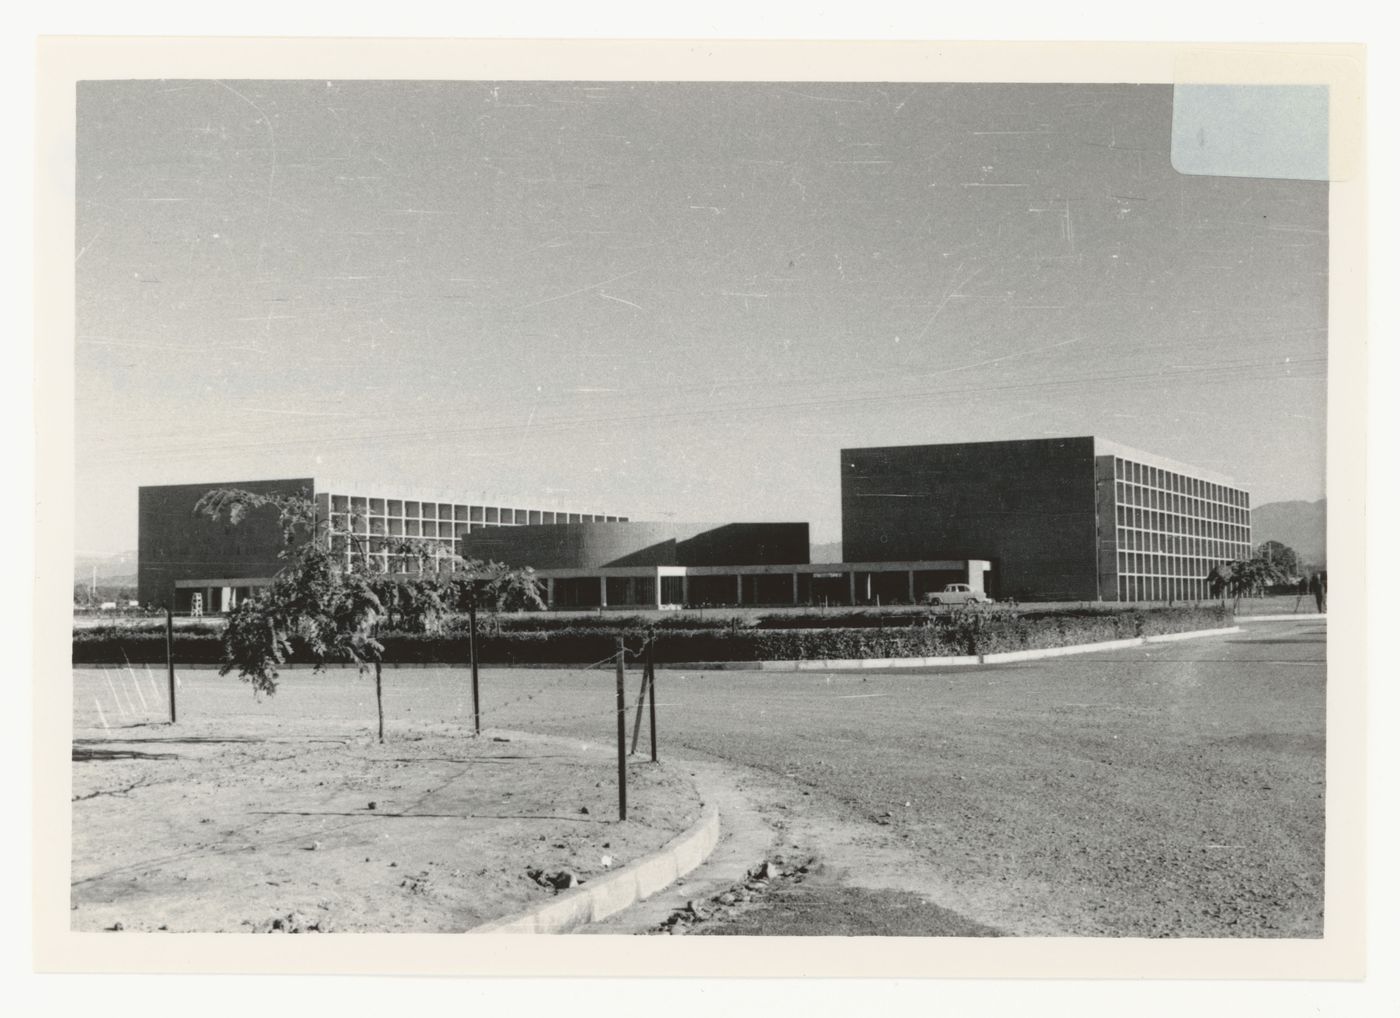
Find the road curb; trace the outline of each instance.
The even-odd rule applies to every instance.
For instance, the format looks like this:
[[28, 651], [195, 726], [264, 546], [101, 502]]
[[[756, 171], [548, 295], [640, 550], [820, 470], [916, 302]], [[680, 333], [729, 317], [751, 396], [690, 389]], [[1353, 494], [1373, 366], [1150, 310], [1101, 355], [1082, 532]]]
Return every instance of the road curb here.
[[835, 671], [923, 668], [945, 666], [976, 666], [1007, 663], [1135, 647], [1151, 643], [1233, 634], [1242, 631], [1237, 626], [1217, 628], [1060, 647], [973, 655], [908, 658], [702, 662], [654, 665], [659, 670], [721, 671], [778, 671], [782, 672]]
[[1261, 615], [1255, 616], [1236, 616], [1238, 622], [1244, 623], [1260, 621], [1320, 621], [1325, 622], [1327, 618], [1327, 613], [1311, 613], [1306, 614]]
[[1227, 634], [1239, 633], [1241, 631], [1239, 625], [1225, 628], [1200, 631], [1191, 631], [1180, 633], [1159, 634], [1143, 638], [1143, 643], [1151, 643], [1168, 642], [1195, 638], [1216, 633]]
[[473, 934], [555, 934], [607, 918], [656, 893], [695, 869], [709, 857], [719, 841], [720, 827], [718, 806], [711, 803], [705, 805], [697, 822], [658, 851], [603, 877], [592, 880], [587, 885], [561, 894], [552, 900], [514, 915], [491, 921], [466, 932]]

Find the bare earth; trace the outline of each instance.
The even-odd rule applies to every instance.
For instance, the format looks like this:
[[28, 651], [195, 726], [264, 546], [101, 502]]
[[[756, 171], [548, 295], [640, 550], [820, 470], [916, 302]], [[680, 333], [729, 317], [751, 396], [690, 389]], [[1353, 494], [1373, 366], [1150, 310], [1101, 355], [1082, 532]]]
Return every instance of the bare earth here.
[[[180, 721], [180, 735], [254, 732], [266, 744], [147, 744], [140, 753], [176, 752], [175, 759], [75, 761], [75, 792], [118, 789], [142, 775], [175, 783], [74, 802], [76, 927], [168, 923], [172, 929], [258, 928], [295, 907], [337, 916], [336, 929], [460, 929], [550, 894], [522, 875], [525, 868], [572, 865], [585, 877], [601, 855], [625, 844], [629, 858], [665, 841], [698, 813], [679, 788], [693, 779], [720, 808], [728, 869], [713, 865], [597, 932], [1188, 937], [1318, 937], [1323, 925], [1326, 621], [1251, 623], [1243, 633], [1003, 666], [852, 673], [658, 672], [660, 769], [634, 763], [639, 789], [631, 796], [636, 820], [613, 824], [612, 677], [582, 670], [488, 669], [481, 680], [484, 723], [506, 730], [527, 729], [596, 748], [587, 779], [536, 744], [472, 742], [449, 720], [463, 717], [461, 669], [405, 669], [386, 673], [386, 708], [396, 727], [384, 751], [368, 743], [369, 685], [347, 673], [291, 672], [274, 702], [255, 706], [246, 688], [209, 670], [183, 672], [182, 704], [209, 721]], [[115, 669], [77, 673], [77, 737], [107, 736], [97, 719], [130, 724], [141, 710]], [[155, 711], [159, 683], [139, 670], [124, 676]], [[777, 863], [774, 880], [746, 881], [743, 871], [766, 860]], [[370, 798], [415, 817], [365, 816]], [[693, 902], [705, 918], [666, 921]], [[205, 909], [222, 894], [225, 909], [215, 926]], [[588, 797], [589, 824], [573, 820], [580, 796]], [[469, 836], [472, 849], [453, 852], [454, 838]], [[637, 842], [617, 837], [637, 824]]]
[[[616, 748], [591, 740], [555, 740], [489, 731], [477, 740], [461, 722], [398, 724], [381, 746], [364, 725], [308, 717], [312, 688], [331, 695], [364, 692], [354, 672], [290, 673], [280, 694], [259, 706], [236, 680], [205, 671], [184, 673], [177, 696], [191, 716], [175, 726], [137, 721], [74, 729], [72, 923], [75, 930], [157, 930], [207, 932], [459, 932], [548, 899], [558, 892], [527, 874], [570, 872], [585, 881], [657, 849], [699, 818], [699, 798], [685, 770], [639, 758], [629, 766], [629, 819], [617, 822]], [[246, 698], [245, 713], [199, 718], [194, 712], [220, 703], [214, 686]], [[78, 691], [108, 691], [116, 670], [77, 673]], [[155, 699], [143, 672], [125, 678], [142, 682], [148, 707]]]

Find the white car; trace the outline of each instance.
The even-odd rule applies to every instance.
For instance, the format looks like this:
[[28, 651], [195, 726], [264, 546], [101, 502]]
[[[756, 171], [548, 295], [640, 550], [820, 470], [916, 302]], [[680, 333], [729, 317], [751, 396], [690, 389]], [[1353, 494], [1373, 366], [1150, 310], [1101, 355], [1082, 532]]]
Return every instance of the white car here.
[[981, 603], [990, 604], [994, 600], [981, 591], [974, 590], [967, 584], [955, 583], [946, 585], [942, 592], [925, 594], [924, 602], [935, 606], [946, 605], [973, 604]]

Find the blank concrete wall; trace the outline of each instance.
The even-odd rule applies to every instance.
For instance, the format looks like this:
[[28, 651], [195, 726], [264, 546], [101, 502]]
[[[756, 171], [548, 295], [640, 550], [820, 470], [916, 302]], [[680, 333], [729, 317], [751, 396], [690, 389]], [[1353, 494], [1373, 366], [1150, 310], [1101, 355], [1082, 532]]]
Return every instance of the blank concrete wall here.
[[669, 565], [698, 566], [802, 564], [809, 560], [808, 524], [802, 523], [677, 524], [632, 522], [628, 523], [583, 523], [475, 531], [460, 538], [459, 551], [466, 558], [499, 561], [509, 565], [539, 569], [583, 569]]
[[841, 451], [843, 552], [848, 561], [894, 561], [948, 559], [985, 559], [993, 562], [987, 583], [993, 594], [1028, 599], [1090, 600], [1098, 596], [1095, 508], [1094, 439], [1080, 438], [872, 448]]
[[[194, 515], [195, 504], [208, 492], [217, 488], [237, 488], [259, 494], [314, 495], [314, 480], [308, 477], [278, 480], [218, 482], [196, 484], [141, 487], [138, 492], [138, 599], [144, 604], [163, 606], [170, 602], [176, 579], [213, 579], [272, 576], [284, 565], [277, 556], [284, 543], [276, 512], [270, 508], [256, 511], [236, 526]], [[218, 610], [206, 602], [205, 611]]]

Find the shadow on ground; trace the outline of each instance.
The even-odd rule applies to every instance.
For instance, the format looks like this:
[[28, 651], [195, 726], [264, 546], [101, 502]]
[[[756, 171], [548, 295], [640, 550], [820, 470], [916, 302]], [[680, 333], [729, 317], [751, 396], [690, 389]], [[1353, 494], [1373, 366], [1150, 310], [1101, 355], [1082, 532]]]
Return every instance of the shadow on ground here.
[[119, 760], [169, 760], [180, 758], [178, 753], [150, 753], [132, 749], [119, 749], [86, 747], [75, 744], [72, 749], [72, 762], [89, 762]]

